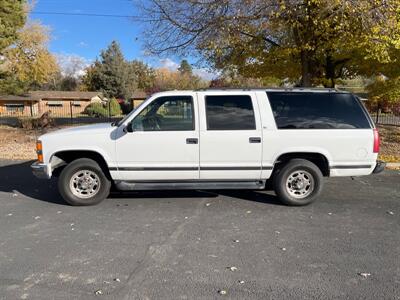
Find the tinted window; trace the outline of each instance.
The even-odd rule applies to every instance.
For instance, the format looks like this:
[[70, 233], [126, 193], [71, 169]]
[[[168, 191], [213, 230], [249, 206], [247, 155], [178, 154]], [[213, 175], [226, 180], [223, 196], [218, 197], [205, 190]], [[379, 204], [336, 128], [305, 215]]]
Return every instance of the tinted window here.
[[134, 131], [189, 131], [194, 130], [193, 103], [192, 97], [188, 96], [174, 96], [172, 97], [162, 97], [158, 98], [152, 102], [139, 113], [132, 122], [132, 127]]
[[307, 93], [299, 92], [295, 93], [279, 92], [267, 92], [268, 96], [278, 129], [344, 129], [367, 128], [371, 127], [367, 118], [361, 106], [358, 101], [353, 95], [346, 93]]
[[250, 96], [242, 95], [234, 95], [230, 96], [206, 96], [207, 129], [210, 130], [251, 130], [256, 128], [253, 108], [251, 98]]

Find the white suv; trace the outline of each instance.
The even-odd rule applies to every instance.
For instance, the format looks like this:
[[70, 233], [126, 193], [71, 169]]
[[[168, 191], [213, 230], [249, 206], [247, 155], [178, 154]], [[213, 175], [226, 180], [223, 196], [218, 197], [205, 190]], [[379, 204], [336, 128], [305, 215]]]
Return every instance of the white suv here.
[[281, 200], [288, 205], [305, 205], [315, 200], [321, 192], [324, 177], [369, 175], [384, 170], [384, 163], [377, 161], [379, 146], [379, 136], [374, 124], [359, 99], [350, 93], [326, 89], [248, 89], [230, 90], [175, 91], [159, 93], [152, 96], [118, 123], [93, 125], [64, 129], [41, 136], [37, 142], [38, 161], [32, 165], [33, 172], [40, 177], [59, 177], [58, 186], [60, 193], [67, 202], [73, 205], [90, 205], [98, 203], [108, 196], [112, 182], [119, 190], [206, 189], [248, 189], [261, 190], [265, 188], [267, 179], [272, 179], [273, 188]]

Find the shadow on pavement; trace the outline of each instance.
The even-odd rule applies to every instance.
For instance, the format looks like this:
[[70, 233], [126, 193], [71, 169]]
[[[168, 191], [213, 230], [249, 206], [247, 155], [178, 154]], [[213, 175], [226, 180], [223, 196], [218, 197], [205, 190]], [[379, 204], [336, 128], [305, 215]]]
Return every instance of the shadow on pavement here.
[[14, 192], [34, 199], [57, 204], [67, 205], [66, 204], [60, 195], [57, 190], [57, 182], [55, 179], [49, 180], [37, 179], [32, 173], [30, 166], [33, 162], [32, 160], [27, 162], [17, 162], [0, 166], [0, 191], [10, 193]]
[[[5, 165], [0, 166], [0, 191], [10, 193], [14, 192], [34, 199], [51, 203], [63, 205], [67, 205], [62, 198], [57, 189], [57, 179], [54, 178], [50, 180], [36, 178], [32, 173], [30, 167], [33, 161], [26, 162], [15, 162]], [[220, 195], [235, 198], [267, 204], [281, 205], [276, 196], [263, 193], [259, 191], [243, 190], [224, 190], [210, 191], [188, 190], [164, 191], [148, 191], [126, 192], [120, 192], [113, 190], [108, 198], [118, 199], [121, 198], [215, 198]]]

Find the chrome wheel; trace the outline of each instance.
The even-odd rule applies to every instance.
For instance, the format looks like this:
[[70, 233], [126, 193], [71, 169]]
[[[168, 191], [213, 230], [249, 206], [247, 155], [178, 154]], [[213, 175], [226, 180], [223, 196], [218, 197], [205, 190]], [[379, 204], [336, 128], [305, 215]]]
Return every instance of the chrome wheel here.
[[101, 184], [99, 176], [94, 172], [90, 170], [80, 170], [73, 174], [70, 180], [69, 186], [72, 193], [77, 197], [85, 199], [90, 198], [97, 194], [99, 192]]
[[315, 182], [313, 176], [309, 172], [302, 170], [296, 170], [289, 175], [286, 184], [286, 189], [290, 196], [297, 199], [301, 199], [305, 198], [311, 194], [314, 190]]

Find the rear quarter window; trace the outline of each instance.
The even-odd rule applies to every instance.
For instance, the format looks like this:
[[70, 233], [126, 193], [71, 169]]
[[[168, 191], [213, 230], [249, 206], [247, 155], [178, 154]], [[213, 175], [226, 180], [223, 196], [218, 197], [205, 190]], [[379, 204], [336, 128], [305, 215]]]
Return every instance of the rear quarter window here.
[[267, 92], [268, 97], [278, 129], [361, 129], [372, 128], [367, 116], [357, 99], [352, 95], [348, 93], [333, 93], [281, 92]]

